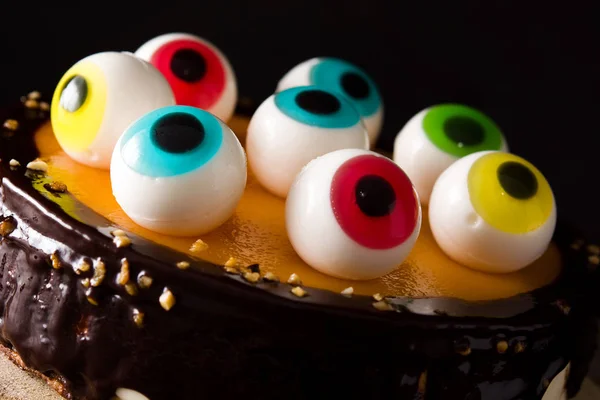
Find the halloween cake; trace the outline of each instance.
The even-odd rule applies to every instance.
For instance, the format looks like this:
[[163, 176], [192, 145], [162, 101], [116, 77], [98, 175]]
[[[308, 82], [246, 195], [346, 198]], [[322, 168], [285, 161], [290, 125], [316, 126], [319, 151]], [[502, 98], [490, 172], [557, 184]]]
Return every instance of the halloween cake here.
[[377, 86], [363, 70], [344, 60], [317, 57], [298, 65], [281, 79], [274, 94], [250, 111], [238, 108], [235, 75], [225, 56], [209, 42], [189, 34], [169, 34], [153, 39], [133, 53], [109, 52], [94, 54], [74, 64], [59, 81], [51, 101], [35, 91], [1, 110], [0, 161], [0, 237], [0, 336], [4, 357], [13, 361], [33, 383], [15, 398], [40, 399], [46, 382], [54, 394], [73, 399], [277, 399], [352, 398], [384, 399], [562, 399], [577, 393], [594, 350], [595, 326], [591, 296], [600, 250], [560, 223], [552, 190], [540, 170], [520, 156], [511, 153], [499, 126], [483, 113], [462, 104], [431, 105], [401, 127], [392, 153], [374, 148], [384, 114]]

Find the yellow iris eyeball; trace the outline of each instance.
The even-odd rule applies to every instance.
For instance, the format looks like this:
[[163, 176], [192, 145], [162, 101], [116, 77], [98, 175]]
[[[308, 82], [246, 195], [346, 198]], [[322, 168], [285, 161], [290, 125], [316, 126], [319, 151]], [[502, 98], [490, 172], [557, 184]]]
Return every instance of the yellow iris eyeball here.
[[429, 221], [432, 232], [439, 246], [449, 257], [466, 266], [481, 271], [495, 273], [507, 273], [519, 270], [531, 264], [545, 252], [552, 238], [555, 229], [557, 216], [554, 195], [548, 182], [536, 167], [521, 157], [500, 151], [481, 151], [461, 158], [445, 170], [435, 182], [429, 204]]
[[118, 139], [129, 125], [143, 115], [155, 109], [175, 104], [174, 95], [167, 81], [155, 67], [130, 53], [120, 52], [103, 52], [86, 57], [75, 64], [63, 75], [54, 92], [51, 109], [51, 124], [57, 140], [62, 149], [74, 160], [89, 166], [109, 170], [113, 149]]

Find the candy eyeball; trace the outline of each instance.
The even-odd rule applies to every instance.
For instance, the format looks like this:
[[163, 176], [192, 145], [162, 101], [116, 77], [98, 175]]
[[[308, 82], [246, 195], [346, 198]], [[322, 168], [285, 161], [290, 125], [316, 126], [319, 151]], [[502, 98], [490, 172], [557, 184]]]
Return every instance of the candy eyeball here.
[[368, 74], [360, 68], [346, 61], [334, 58], [313, 58], [298, 65], [285, 74], [278, 84], [276, 91], [278, 92], [292, 87], [314, 85], [330, 91], [338, 92], [347, 97], [358, 110], [369, 134], [370, 145], [374, 146], [380, 133], [383, 117], [383, 104], [378, 88]]
[[357, 149], [344, 149], [329, 153], [311, 161], [297, 177], [289, 193], [286, 203], [286, 227], [290, 241], [298, 255], [308, 264], [320, 272], [334, 277], [356, 280], [367, 280], [382, 276], [398, 268], [412, 250], [420, 231], [422, 215], [418, 195], [406, 174], [392, 161], [374, 152]]
[[435, 184], [431, 195], [429, 207], [429, 219], [432, 232], [440, 248], [450, 257], [456, 261], [474, 269], [494, 273], [507, 273], [522, 269], [536, 260], [545, 252], [552, 238], [556, 223], [556, 210], [554, 197], [548, 182], [536, 167], [522, 158], [512, 154], [496, 151], [484, 151], [469, 155], [457, 161], [442, 173]]
[[51, 124], [57, 140], [65, 153], [78, 162], [97, 168], [108, 169], [115, 144], [127, 126], [143, 115], [154, 109], [175, 104], [174, 96], [166, 80], [153, 66], [127, 53], [115, 52], [102, 52], [84, 58], [71, 67], [64, 75], [58, 84], [53, 95], [51, 110]]
[[135, 55], [151, 63], [164, 75], [173, 90], [177, 104], [197, 107], [210, 112], [224, 121], [228, 121], [232, 117], [237, 101], [237, 86], [235, 74], [226, 56], [213, 44], [197, 36], [184, 33], [170, 33], [153, 38], [136, 50]]
[[454, 162], [460, 158], [479, 151], [494, 150], [509, 151], [504, 137], [497, 125], [488, 117], [482, 113], [470, 107], [458, 104], [442, 104], [425, 109], [413, 116], [395, 138], [393, 159], [409, 176], [416, 188], [421, 200], [424, 205], [428, 204], [431, 192], [435, 182], [441, 173]]
[[247, 178], [246, 156], [238, 139], [227, 126], [213, 115], [201, 109], [187, 106], [171, 106], [155, 110], [138, 119], [123, 133], [114, 150], [110, 172], [113, 194], [120, 206], [135, 223], [152, 231], [172, 235], [187, 236], [204, 234], [223, 224], [233, 213], [244, 191]]
[[314, 158], [332, 151], [347, 148], [368, 149], [368, 136], [359, 114], [350, 102], [344, 96], [315, 87], [309, 86], [287, 89], [269, 97], [261, 104], [251, 119], [247, 132], [246, 143], [249, 165], [262, 186], [275, 195], [285, 198], [294, 179], [303, 167]]

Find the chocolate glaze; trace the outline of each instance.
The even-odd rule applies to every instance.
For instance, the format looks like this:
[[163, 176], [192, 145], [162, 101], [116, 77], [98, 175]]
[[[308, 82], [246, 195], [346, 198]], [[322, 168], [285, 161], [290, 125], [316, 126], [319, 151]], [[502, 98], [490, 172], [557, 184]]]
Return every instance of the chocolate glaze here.
[[[299, 298], [290, 293], [290, 285], [263, 281], [254, 285], [213, 265], [130, 234], [132, 246], [117, 249], [109, 232], [118, 228], [67, 193], [53, 193], [47, 189], [52, 178], [27, 170], [24, 165], [38, 156], [33, 140], [34, 131], [47, 120], [48, 114], [19, 105], [0, 111], [0, 123], [9, 118], [19, 121], [18, 131], [0, 130], [0, 205], [4, 222], [0, 250], [0, 339], [19, 354], [27, 365], [39, 371], [56, 373], [63, 379], [72, 398], [99, 399], [110, 398], [119, 386], [136, 390], [153, 399], [244, 398], [281, 399], [345, 398], [454, 399], [542, 399], [547, 383], [571, 361], [572, 367], [567, 386], [571, 395], [578, 391], [593, 352], [596, 326], [588, 296], [595, 282], [585, 252], [571, 249], [574, 237], [566, 227], [558, 228], [555, 240], [564, 251], [565, 271], [555, 283], [527, 294], [497, 301], [471, 302], [448, 298], [388, 298], [389, 312], [376, 309], [370, 296], [348, 296], [308, 287], [308, 297]], [[142, 272], [153, 278], [152, 286], [132, 296], [116, 281], [123, 257], [129, 261], [131, 281]], [[100, 258], [106, 267], [106, 276], [98, 287], [84, 288], [82, 281], [93, 276], [92, 270], [77, 275], [73, 269], [82, 259], [96, 266]], [[166, 286], [175, 295], [176, 305], [166, 312], [157, 301]], [[144, 313], [143, 327], [134, 323], [134, 310]], [[497, 350], [497, 342], [505, 340], [509, 348], [501, 355]], [[192, 265], [184, 271], [174, 266], [183, 259]], [[21, 161], [22, 167], [9, 167], [11, 158]]]

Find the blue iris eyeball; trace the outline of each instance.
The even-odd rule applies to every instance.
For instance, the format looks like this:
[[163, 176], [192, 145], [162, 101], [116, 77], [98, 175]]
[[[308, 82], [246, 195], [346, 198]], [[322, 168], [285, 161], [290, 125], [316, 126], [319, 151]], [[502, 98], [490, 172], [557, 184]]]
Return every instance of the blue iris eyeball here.
[[296, 176], [311, 160], [333, 151], [347, 148], [368, 149], [368, 135], [357, 110], [344, 96], [313, 86], [287, 89], [269, 97], [261, 104], [252, 117], [247, 131], [246, 146], [250, 168], [261, 185], [275, 195], [285, 199]]
[[136, 224], [153, 231], [170, 235], [189, 236], [204, 234], [223, 224], [233, 213], [244, 191], [247, 178], [246, 156], [239, 141], [231, 129], [209, 112], [191, 106], [169, 106], [149, 112], [131, 124], [119, 139], [112, 155], [110, 171], [113, 194], [123, 210]]
[[333, 58], [313, 58], [297, 65], [284, 75], [277, 85], [276, 93], [292, 87], [314, 85], [330, 91], [335, 91], [347, 97], [358, 110], [369, 134], [370, 147], [374, 146], [379, 136], [383, 120], [383, 102], [379, 91], [376, 85], [369, 75], [359, 67], [341, 59]]

